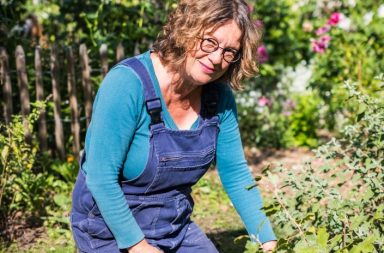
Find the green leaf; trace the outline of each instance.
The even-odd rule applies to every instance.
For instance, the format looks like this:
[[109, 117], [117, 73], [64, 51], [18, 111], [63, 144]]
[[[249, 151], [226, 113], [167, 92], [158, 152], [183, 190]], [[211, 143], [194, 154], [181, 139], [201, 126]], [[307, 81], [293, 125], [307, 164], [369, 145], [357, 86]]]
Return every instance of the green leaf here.
[[340, 243], [341, 244], [342, 235], [340, 234], [337, 235], [330, 240], [330, 243], [328, 247], [329, 251], [331, 250]]
[[54, 202], [60, 207], [64, 209], [66, 209], [66, 205], [71, 201], [69, 201], [69, 197], [63, 194], [56, 194], [54, 197]]
[[1, 154], [2, 163], [5, 164], [7, 160], [9, 152], [9, 146], [5, 146], [2, 151]]
[[374, 252], [374, 244], [375, 238], [372, 236], [368, 236], [364, 241], [353, 247], [350, 251], [350, 253], [370, 253]]
[[318, 244], [321, 248], [326, 249], [327, 245], [327, 243], [329, 236], [328, 231], [327, 233], [326, 228], [322, 227], [318, 229], [317, 234], [317, 242]]

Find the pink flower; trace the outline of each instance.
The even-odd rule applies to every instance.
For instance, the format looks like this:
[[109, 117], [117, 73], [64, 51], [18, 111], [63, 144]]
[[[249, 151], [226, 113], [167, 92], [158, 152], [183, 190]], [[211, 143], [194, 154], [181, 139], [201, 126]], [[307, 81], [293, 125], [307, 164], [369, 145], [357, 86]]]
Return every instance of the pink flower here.
[[261, 64], [267, 62], [269, 58], [269, 56], [265, 46], [264, 45], [260, 45], [257, 50], [257, 58], [258, 60]]
[[327, 24], [325, 25], [324, 26], [317, 29], [316, 31], [316, 35], [319, 36], [329, 31], [330, 29], [330, 25]]
[[295, 109], [296, 106], [295, 105], [294, 101], [290, 99], [287, 99], [283, 105], [284, 109], [288, 110], [292, 110]]
[[248, 11], [249, 13], [253, 13], [254, 7], [254, 5], [252, 4], [248, 4]]
[[289, 117], [292, 113], [292, 111], [284, 111], [282, 114], [285, 116]]
[[311, 47], [313, 52], [318, 53], [324, 53], [326, 48], [328, 48], [331, 37], [329, 35], [325, 35], [323, 36], [317, 40], [311, 40]]
[[342, 14], [338, 12], [333, 12], [335, 13], [332, 13], [330, 18], [329, 19], [327, 23], [332, 26], [335, 26], [340, 22]]
[[258, 19], [254, 22], [255, 27], [259, 29], [262, 29], [264, 25], [262, 20]]
[[261, 106], [271, 106], [272, 104], [272, 103], [267, 97], [263, 96], [261, 96], [258, 100], [258, 105]]
[[322, 43], [316, 40], [312, 40], [311, 43], [311, 47], [313, 52], [322, 54], [323, 53], [325, 52], [325, 48], [324, 43]]
[[283, 111], [283, 115], [285, 116], [289, 116], [293, 113], [292, 112], [295, 108], [295, 103], [290, 99], [288, 99], [288, 101], [287, 99], [283, 105], [284, 110]]
[[331, 41], [331, 36], [327, 35], [325, 35], [321, 37], [320, 40], [321, 42], [325, 43], [326, 47], [328, 47], [329, 43], [330, 39]]

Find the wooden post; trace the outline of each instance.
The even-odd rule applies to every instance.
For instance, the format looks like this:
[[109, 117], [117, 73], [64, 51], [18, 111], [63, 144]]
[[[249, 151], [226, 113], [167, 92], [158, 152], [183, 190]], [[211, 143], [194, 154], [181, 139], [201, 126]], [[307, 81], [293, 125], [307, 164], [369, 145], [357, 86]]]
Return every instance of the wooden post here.
[[65, 154], [64, 139], [63, 128], [61, 120], [61, 98], [59, 90], [59, 86], [58, 67], [59, 66], [57, 54], [57, 50], [56, 45], [53, 45], [51, 49], [50, 63], [51, 67], [52, 83], [52, 90], [54, 106], [54, 111], [55, 133], [55, 137], [56, 147], [58, 155], [61, 160], [65, 160], [66, 155]]
[[137, 41], [135, 42], [134, 51], [134, 55], [139, 55], [140, 53], [140, 49], [139, 46], [141, 44]]
[[0, 83], [3, 87], [4, 110], [3, 113], [6, 124], [9, 124], [11, 121], [11, 115], [13, 114], [12, 95], [12, 87], [10, 78], [9, 73], [9, 66], [8, 55], [5, 49], [1, 47], [0, 50]]
[[69, 97], [69, 101], [71, 110], [71, 129], [73, 137], [73, 144], [72, 148], [74, 156], [78, 162], [80, 158], [79, 156], [80, 148], [80, 131], [79, 116], [77, 99], [76, 94], [75, 70], [74, 64], [73, 53], [72, 48], [68, 46], [67, 53], [67, 85]]
[[125, 55], [124, 48], [121, 42], [120, 42], [117, 47], [116, 52], [116, 58], [117, 62], [121, 61], [121, 59], [122, 61]]
[[25, 63], [25, 54], [23, 49], [22, 46], [18, 45], [15, 52], [16, 62], [17, 75], [18, 79], [18, 84], [20, 91], [21, 113], [23, 120], [23, 122], [25, 133], [26, 142], [30, 144], [31, 144], [31, 134], [29, 126], [28, 117], [28, 116], [30, 112], [30, 101], [28, 87], [28, 81]]
[[[36, 100], [39, 101], [43, 101], [44, 99], [43, 75], [42, 69], [41, 56], [41, 49], [38, 45], [35, 49], [35, 61], [36, 83]], [[41, 109], [38, 121], [38, 131], [39, 141], [40, 151], [43, 152], [47, 152], [48, 149], [47, 138], [46, 112], [45, 109]]]
[[92, 109], [92, 88], [90, 80], [90, 74], [91, 70], [89, 64], [89, 60], [87, 50], [87, 48], [85, 44], [81, 44], [79, 49], [81, 65], [82, 69], [82, 82], [84, 93], [85, 110], [86, 118], [86, 125], [88, 128], [91, 119]]
[[104, 78], [108, 71], [108, 53], [107, 46], [106, 44], [102, 44], [100, 48], [100, 52], [101, 62], [101, 67], [103, 76]]

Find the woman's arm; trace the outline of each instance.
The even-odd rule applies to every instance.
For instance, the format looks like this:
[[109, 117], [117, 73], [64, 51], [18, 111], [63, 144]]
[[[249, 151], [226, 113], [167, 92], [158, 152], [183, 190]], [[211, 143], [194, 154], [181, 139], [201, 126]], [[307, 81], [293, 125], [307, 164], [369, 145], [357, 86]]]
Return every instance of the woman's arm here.
[[241, 141], [239, 129], [237, 121], [237, 114], [235, 101], [232, 93], [229, 88], [225, 88], [221, 93], [219, 106], [220, 126], [220, 130], [218, 138], [217, 151], [217, 165], [219, 174], [224, 187], [241, 218], [246, 228], [252, 239], [263, 243], [276, 240], [273, 230], [269, 220], [262, 209], [263, 205], [262, 199], [259, 190], [255, 187], [248, 191], [246, 187], [254, 184], [254, 180], [246, 162]]
[[86, 151], [86, 161], [84, 168], [87, 175], [86, 182], [95, 200], [106, 223], [117, 241], [119, 248], [127, 248], [141, 241], [145, 237], [132, 214], [119, 184], [118, 179], [129, 149], [129, 145], [133, 137], [136, 127], [136, 123], [142, 98], [141, 84], [135, 74], [129, 69], [125, 67], [117, 67], [109, 72], [98, 91], [95, 101], [91, 124], [87, 131], [85, 153]]

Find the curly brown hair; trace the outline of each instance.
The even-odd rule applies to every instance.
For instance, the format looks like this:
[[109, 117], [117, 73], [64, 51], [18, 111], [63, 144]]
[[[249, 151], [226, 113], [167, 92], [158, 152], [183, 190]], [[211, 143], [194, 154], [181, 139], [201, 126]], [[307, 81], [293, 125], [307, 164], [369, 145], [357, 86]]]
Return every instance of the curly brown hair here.
[[261, 33], [256, 27], [254, 22], [251, 17], [247, 3], [243, 0], [180, 0], [175, 10], [169, 15], [168, 20], [161, 33], [153, 45], [154, 51], [158, 53], [163, 64], [170, 68], [170, 70], [176, 72], [185, 64], [188, 51], [195, 47], [197, 38], [203, 36], [205, 31], [209, 29], [216, 29], [230, 20], [234, 20], [242, 32], [241, 47], [241, 59], [230, 65], [228, 70], [221, 79], [228, 82], [232, 89], [239, 90], [242, 88], [240, 81], [245, 77], [251, 77], [258, 73], [258, 69], [256, 60], [257, 50], [261, 37]]

